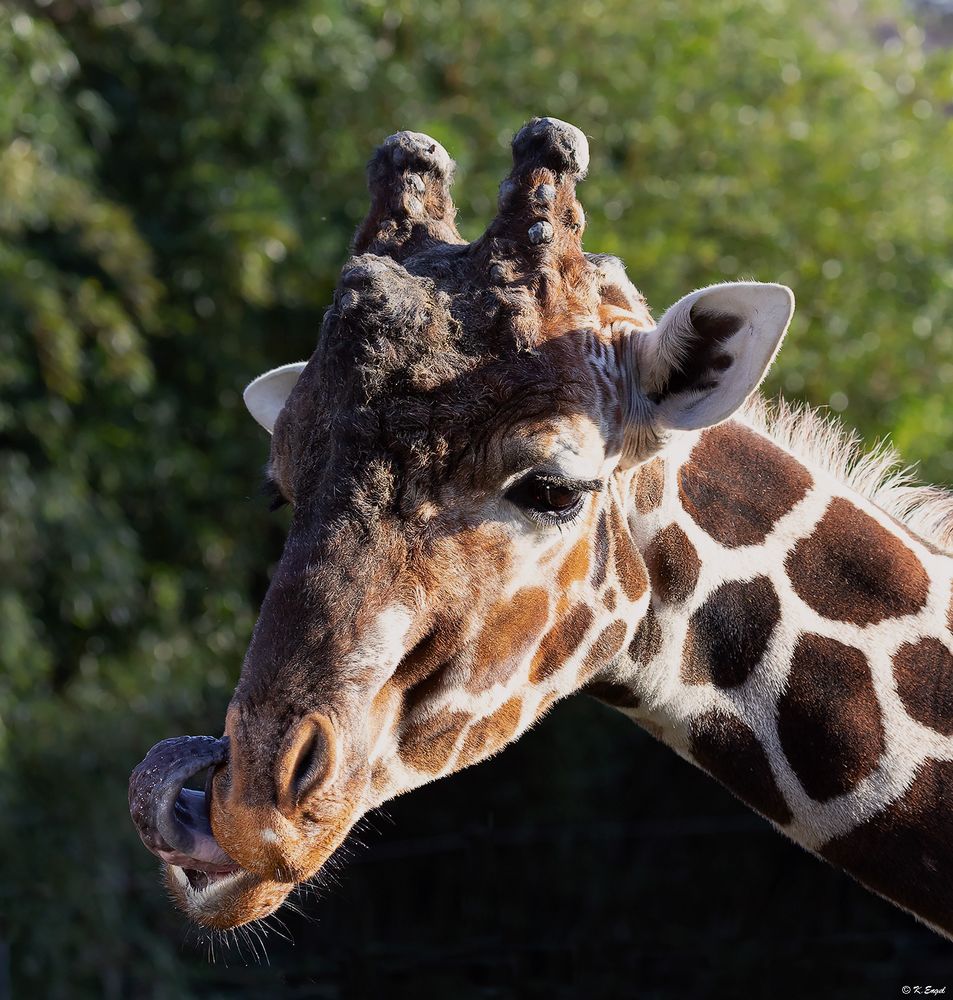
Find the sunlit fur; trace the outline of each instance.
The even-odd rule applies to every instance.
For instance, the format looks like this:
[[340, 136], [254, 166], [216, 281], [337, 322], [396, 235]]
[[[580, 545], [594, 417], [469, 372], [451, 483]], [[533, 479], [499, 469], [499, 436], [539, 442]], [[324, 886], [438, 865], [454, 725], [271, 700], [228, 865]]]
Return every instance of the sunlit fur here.
[[789, 403], [782, 399], [768, 401], [755, 394], [745, 408], [742, 418], [754, 428], [762, 431], [783, 448], [801, 459], [810, 467], [823, 469], [851, 489], [856, 491], [921, 537], [946, 551], [953, 551], [953, 492], [918, 482], [914, 468], [906, 465], [896, 450], [886, 440], [872, 450], [865, 449], [857, 432], [845, 427], [839, 419], [806, 406]]
[[[724, 783], [810, 850], [820, 850], [879, 816], [913, 788], [924, 761], [953, 762], [953, 740], [914, 720], [891, 685], [897, 644], [928, 635], [953, 644], [952, 562], [909, 534], [904, 524], [948, 547], [950, 498], [912, 489], [886, 456], [865, 457], [852, 441], [814, 416], [750, 403], [741, 418], [708, 430], [698, 413], [738, 410], [762, 376], [785, 330], [791, 302], [776, 286], [712, 292], [751, 305], [741, 317], [695, 308], [703, 289], [672, 308], [673, 328], [657, 328], [617, 262], [581, 253], [584, 218], [573, 191], [587, 161], [578, 130], [543, 119], [519, 132], [498, 215], [480, 241], [466, 246], [453, 226], [449, 159], [433, 140], [405, 133], [388, 141], [371, 164], [372, 203], [314, 352], [273, 426], [270, 473], [295, 514], [225, 720], [230, 754], [211, 782], [211, 826], [217, 841], [242, 869], [198, 892], [178, 868], [167, 874], [174, 901], [203, 927], [229, 929], [267, 916], [295, 886], [322, 872], [360, 817], [392, 797], [487, 758], [528, 729], [556, 700], [582, 688], [615, 705]], [[804, 628], [870, 659], [877, 696], [884, 701], [885, 750], [873, 761], [849, 758], [881, 721], [874, 710], [841, 713], [823, 732], [863, 773], [845, 791], [819, 804], [801, 785], [811, 782], [810, 740], [794, 748], [808, 763], [797, 775], [782, 751], [777, 718]], [[840, 536], [812, 535], [832, 509], [846, 509], [861, 538], [887, 539], [876, 552], [903, 604], [906, 586], [924, 589], [910, 614], [884, 603], [870, 626], [824, 617], [855, 581], [824, 579], [821, 596], [805, 588]], [[728, 615], [727, 639], [760, 616], [767, 622], [762, 655], [740, 678], [706, 676], [736, 664], [731, 654], [713, 668], [694, 653], [726, 619], [716, 606], [724, 583], [748, 593], [761, 578], [762, 601]], [[584, 490], [575, 515], [557, 524], [536, 519], [509, 498], [522, 477], [539, 473], [600, 486]], [[879, 886], [858, 852], [836, 860], [872, 887], [948, 931], [925, 902]], [[838, 704], [834, 690], [812, 688], [787, 717]], [[750, 540], [715, 537], [752, 530], [731, 504], [764, 523]], [[796, 561], [801, 576], [787, 565], [799, 544], [813, 544], [819, 558]], [[924, 826], [932, 851], [947, 842]], [[730, 463], [747, 448], [753, 458], [742, 468]], [[912, 850], [901, 861], [916, 865], [928, 854]], [[639, 379], [649, 362], [651, 386]]]

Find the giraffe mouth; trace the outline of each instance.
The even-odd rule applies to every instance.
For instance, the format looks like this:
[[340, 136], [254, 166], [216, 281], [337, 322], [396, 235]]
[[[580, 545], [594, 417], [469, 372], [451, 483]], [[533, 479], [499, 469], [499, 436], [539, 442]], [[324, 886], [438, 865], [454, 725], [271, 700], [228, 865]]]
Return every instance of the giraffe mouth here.
[[208, 781], [204, 792], [186, 788], [185, 783], [207, 769], [210, 773], [227, 758], [227, 739], [217, 740], [210, 737], [178, 737], [157, 743], [131, 774], [129, 788], [130, 813], [143, 844], [166, 864], [180, 868], [193, 890], [205, 889], [219, 881], [242, 870], [217, 842], [211, 828], [208, 805], [210, 794]]
[[[144, 846], [164, 863], [165, 882], [174, 903], [194, 922], [211, 930], [226, 930], [267, 917], [283, 904], [299, 880], [281, 882], [236, 862], [221, 846], [212, 832], [209, 809], [212, 774], [228, 758], [228, 740], [200, 736], [169, 739], [156, 744], [131, 774], [129, 786], [129, 811]], [[321, 846], [322, 864], [339, 844], [352, 824], [348, 823], [335, 831], [328, 844]], [[186, 788], [185, 783], [208, 770], [204, 792]]]

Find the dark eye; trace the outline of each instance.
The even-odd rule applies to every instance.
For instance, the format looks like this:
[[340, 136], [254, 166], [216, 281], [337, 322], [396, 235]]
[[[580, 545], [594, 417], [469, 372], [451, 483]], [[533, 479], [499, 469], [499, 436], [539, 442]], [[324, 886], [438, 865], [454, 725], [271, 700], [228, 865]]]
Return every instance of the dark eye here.
[[571, 519], [581, 508], [585, 491], [572, 484], [533, 475], [530, 475], [512, 487], [506, 497], [532, 515], [549, 523], [557, 523]]

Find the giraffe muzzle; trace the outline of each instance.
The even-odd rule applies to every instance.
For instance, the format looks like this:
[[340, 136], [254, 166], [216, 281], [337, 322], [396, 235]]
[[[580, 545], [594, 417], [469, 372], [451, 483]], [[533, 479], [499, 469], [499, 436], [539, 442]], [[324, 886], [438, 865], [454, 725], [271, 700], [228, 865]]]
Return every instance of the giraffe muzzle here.
[[238, 867], [214, 839], [209, 818], [207, 793], [184, 788], [187, 781], [204, 770], [218, 766], [227, 759], [229, 741], [205, 736], [187, 736], [164, 740], [154, 746], [130, 775], [129, 792], [130, 813], [144, 846], [165, 862], [185, 869], [217, 874], [235, 871]]

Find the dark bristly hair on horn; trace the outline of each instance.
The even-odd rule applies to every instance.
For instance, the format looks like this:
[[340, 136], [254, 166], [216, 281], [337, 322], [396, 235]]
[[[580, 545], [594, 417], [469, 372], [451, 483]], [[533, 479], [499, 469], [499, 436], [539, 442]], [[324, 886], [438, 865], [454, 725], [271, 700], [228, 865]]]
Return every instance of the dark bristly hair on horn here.
[[355, 255], [368, 252], [401, 260], [435, 243], [458, 245], [465, 242], [459, 234], [454, 223], [456, 211], [450, 192], [455, 164], [441, 144], [422, 133], [402, 131], [388, 137], [378, 148], [369, 163], [367, 173], [371, 204], [368, 214], [356, 233], [352, 248]]
[[[342, 283], [326, 325], [348, 317], [353, 336], [381, 326], [370, 316], [377, 311], [394, 338], [397, 313], [406, 317], [407, 337], [423, 342], [428, 339], [420, 324], [429, 310], [417, 314], [397, 307], [408, 298], [406, 285], [424, 284], [410, 298], [431, 297], [430, 329], [441, 327], [434, 317], [448, 309], [447, 324], [472, 333], [494, 330], [501, 340], [530, 350], [544, 339], [567, 330], [602, 326], [601, 306], [642, 314], [651, 323], [642, 298], [627, 279], [620, 260], [582, 252], [585, 215], [574, 190], [589, 168], [589, 147], [585, 135], [575, 126], [551, 117], [536, 117], [519, 129], [512, 142], [512, 168], [500, 187], [498, 212], [481, 237], [468, 245], [458, 234], [450, 188], [455, 164], [439, 142], [421, 133], [401, 131], [384, 140], [367, 166], [371, 205], [353, 240], [353, 257], [342, 273]], [[372, 288], [357, 287], [354, 270], [373, 269], [372, 256], [383, 262]]]
[[[512, 320], [520, 338], [530, 347], [539, 340], [546, 322], [560, 314], [592, 314], [598, 301], [599, 276], [581, 250], [586, 215], [575, 195], [576, 184], [584, 177], [589, 163], [589, 148], [585, 135], [575, 126], [551, 117], [534, 118], [515, 135], [512, 145], [513, 167], [500, 187], [498, 213], [474, 248], [474, 256], [484, 265], [490, 284], [497, 286], [497, 296], [511, 310]], [[531, 296], [534, 308], [527, 308], [526, 296]]]

